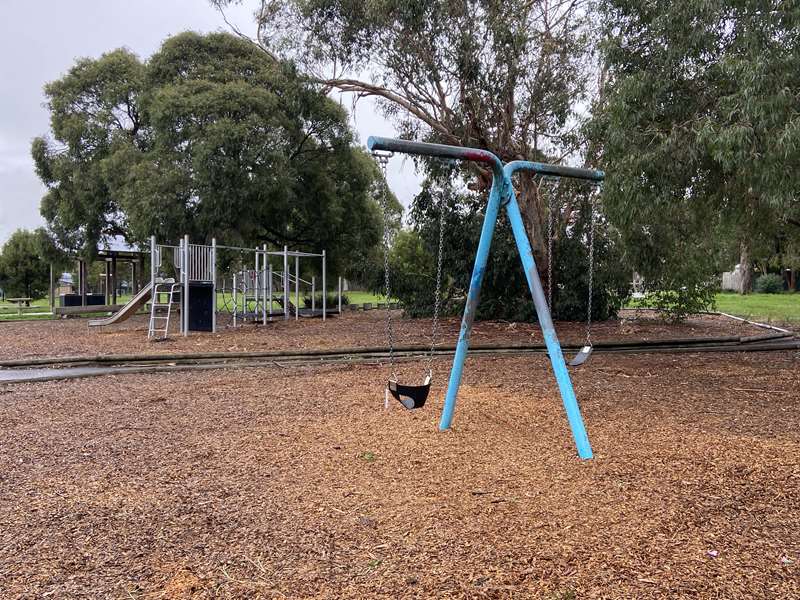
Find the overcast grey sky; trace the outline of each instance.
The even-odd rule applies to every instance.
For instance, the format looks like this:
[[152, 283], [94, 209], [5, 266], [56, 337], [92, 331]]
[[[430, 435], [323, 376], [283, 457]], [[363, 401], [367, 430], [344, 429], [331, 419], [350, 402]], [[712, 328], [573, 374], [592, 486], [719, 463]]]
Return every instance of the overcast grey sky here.
[[[227, 29], [219, 13], [205, 0], [1, 0], [2, 16], [0, 23], [0, 245], [17, 227], [33, 228], [43, 224], [39, 211], [39, 202], [44, 190], [34, 172], [30, 152], [31, 139], [49, 132], [49, 118], [44, 106], [43, 85], [62, 76], [79, 57], [96, 57], [114, 48], [126, 47], [143, 58], [149, 57], [167, 36], [186, 30], [205, 32]], [[394, 135], [393, 127], [374, 112], [374, 103], [361, 101], [353, 122], [363, 144], [370, 135]], [[389, 183], [405, 205], [419, 188], [412, 162], [396, 158], [390, 166]], [[247, 34], [253, 31], [252, 6], [245, 1], [243, 6], [234, 7], [226, 13], [230, 21]], [[344, 106], [350, 107], [349, 99], [344, 98]]]

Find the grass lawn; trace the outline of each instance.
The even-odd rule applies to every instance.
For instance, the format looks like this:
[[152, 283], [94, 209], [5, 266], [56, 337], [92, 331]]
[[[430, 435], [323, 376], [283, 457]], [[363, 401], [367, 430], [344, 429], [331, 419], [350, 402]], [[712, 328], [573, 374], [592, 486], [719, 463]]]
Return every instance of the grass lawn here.
[[370, 302], [374, 304], [380, 302], [385, 302], [385, 296], [381, 295], [376, 295], [366, 291], [348, 291], [343, 294], [348, 297], [351, 304], [362, 304], [368, 302]]
[[48, 299], [31, 300], [30, 307], [22, 306], [22, 313], [20, 316], [18, 304], [5, 301], [0, 301], [0, 320], [28, 319], [49, 318], [49, 316], [32, 314], [28, 313], [40, 313], [49, 311]]
[[[50, 314], [30, 314], [49, 312], [48, 299], [31, 300], [31, 307], [22, 307], [22, 316], [18, 314], [17, 304], [4, 301], [0, 301], [0, 321], [21, 319], [26, 320], [51, 318]], [[366, 291], [348, 291], [343, 294], [354, 304], [362, 304], [366, 302], [376, 303], [385, 301], [384, 296], [376, 295]], [[232, 295], [229, 291], [224, 295], [218, 291], [217, 300], [218, 310], [224, 311], [227, 299], [228, 308], [232, 311]], [[117, 304], [123, 305], [131, 299], [132, 295], [121, 295], [117, 297]], [[277, 302], [273, 302], [273, 311], [279, 313], [283, 310]], [[99, 313], [95, 314], [85, 314], [80, 316], [87, 317], [103, 316], [108, 313]], [[318, 292], [318, 308], [321, 308], [321, 298]], [[303, 298], [308, 295], [301, 292], [301, 305], [303, 305]], [[289, 299], [295, 302], [294, 289]], [[238, 302], [241, 308], [241, 295]]]
[[735, 293], [721, 293], [716, 295], [716, 307], [718, 311], [756, 320], [763, 320], [784, 322], [793, 321], [800, 321], [800, 293], [762, 294], [751, 294], [743, 296]]

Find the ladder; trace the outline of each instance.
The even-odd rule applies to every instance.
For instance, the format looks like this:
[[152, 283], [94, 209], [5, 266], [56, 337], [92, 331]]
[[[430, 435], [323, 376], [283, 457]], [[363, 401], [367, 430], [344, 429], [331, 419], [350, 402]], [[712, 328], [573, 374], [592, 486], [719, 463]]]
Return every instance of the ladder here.
[[[148, 331], [148, 339], [165, 340], [168, 335], [171, 313], [175, 291], [181, 289], [181, 284], [174, 281], [174, 279], [157, 279], [153, 291], [151, 305], [151, 312]], [[162, 294], [167, 295], [168, 301], [165, 303], [160, 301]]]

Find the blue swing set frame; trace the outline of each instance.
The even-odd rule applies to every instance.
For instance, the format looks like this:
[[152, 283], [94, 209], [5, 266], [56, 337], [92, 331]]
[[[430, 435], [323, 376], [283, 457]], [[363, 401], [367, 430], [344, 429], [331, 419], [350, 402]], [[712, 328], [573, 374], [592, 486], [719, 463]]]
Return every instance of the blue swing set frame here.
[[604, 173], [600, 171], [525, 161], [513, 161], [504, 165], [496, 155], [484, 150], [372, 136], [367, 140], [370, 151], [383, 151], [478, 162], [488, 165], [492, 170], [493, 178], [478, 246], [452, 368], [450, 374], [444, 406], [439, 425], [441, 431], [449, 430], [453, 419], [471, 332], [498, 214], [501, 207], [505, 207], [533, 300], [554, 373], [579, 457], [583, 459], [592, 459], [592, 450], [562, 351], [552, 320], [512, 183], [513, 174], [518, 171], [528, 171], [540, 175], [571, 178], [597, 182], [603, 181]]

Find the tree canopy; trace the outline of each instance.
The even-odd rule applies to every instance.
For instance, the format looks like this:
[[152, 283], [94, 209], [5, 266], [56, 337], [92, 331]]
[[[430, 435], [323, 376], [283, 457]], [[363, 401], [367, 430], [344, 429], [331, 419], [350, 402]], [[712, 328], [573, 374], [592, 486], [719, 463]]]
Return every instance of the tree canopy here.
[[379, 241], [379, 211], [371, 193], [377, 170], [369, 157], [354, 145], [345, 110], [307, 82], [290, 63], [273, 60], [253, 45], [232, 35], [184, 33], [166, 40], [159, 51], [145, 63], [125, 49], [114, 50], [96, 59], [80, 59], [65, 77], [46, 86], [53, 139], [37, 138], [31, 147], [38, 173], [49, 189], [42, 202], [42, 214], [63, 245], [89, 255], [102, 237], [115, 234], [140, 243], [153, 233], [163, 240], [174, 240], [186, 232], [195, 240], [208, 242], [213, 237], [230, 244], [270, 243], [312, 250], [327, 248], [333, 271], [339, 270], [347, 253], [372, 247]]
[[[263, 1], [257, 14], [260, 44], [271, 56], [292, 58], [325, 88], [378, 98], [385, 114], [394, 121], [404, 135], [428, 141], [490, 149], [504, 160], [520, 159], [557, 161], [580, 153], [582, 110], [591, 92], [590, 37], [586, 14], [589, 2], [570, 0], [543, 3], [515, 0], [508, 2], [477, 0], [376, 0], [356, 1], [320, 0]], [[526, 178], [520, 178], [520, 203], [537, 257], [544, 256], [542, 236], [545, 209]], [[484, 191], [492, 175], [473, 166], [469, 174], [471, 187]], [[216, 5], [223, 7], [232, 0], [213, 0]]]
[[[374, 97], [405, 138], [490, 149], [503, 160], [580, 161], [586, 153], [582, 127], [593, 88], [591, 59], [593, 44], [587, 13], [591, 3], [582, 1], [528, 2], [397, 0], [368, 0], [364, 2], [341, 2], [333, 0], [262, 1], [257, 16], [259, 27], [258, 44], [273, 58], [291, 58], [324, 89], [353, 93], [355, 98]], [[449, 227], [447, 266], [451, 271], [452, 297], [463, 299], [492, 173], [473, 165], [449, 166], [433, 160], [421, 160], [429, 186], [417, 200], [410, 216], [428, 252], [433, 249], [424, 233], [437, 227], [436, 212], [418, 208], [426, 205], [426, 196], [450, 179], [463, 191], [453, 196], [452, 219], [457, 226]], [[501, 221], [493, 256], [485, 281], [481, 306], [484, 316], [512, 318], [530, 314], [529, 294], [506, 224]], [[521, 174], [514, 183], [541, 274], [545, 277], [547, 203], [530, 177]], [[559, 194], [556, 229], [579, 243], [585, 241], [584, 228], [580, 226], [587, 190], [571, 189], [571, 195]], [[586, 250], [575, 247], [578, 252], [569, 254], [579, 276], [559, 283], [576, 292], [586, 280]], [[398, 268], [415, 255], [425, 267], [418, 243], [403, 235], [395, 257]], [[423, 292], [403, 299], [424, 311]], [[613, 312], [619, 301], [597, 303], [605, 316]], [[402, 288], [411, 291], [416, 283], [427, 281], [413, 276], [411, 271]], [[614, 294], [624, 284], [614, 281]], [[229, 0], [213, 0], [222, 8]]]
[[800, 87], [800, 6], [791, 3], [724, 0], [711, 3], [694, 0], [639, 2], [629, 0], [604, 0], [601, 4], [606, 29], [602, 49], [607, 72], [602, 95], [594, 111], [593, 131], [608, 177], [605, 196], [610, 218], [622, 230], [629, 255], [653, 288], [678, 290], [682, 287], [711, 288], [709, 277], [721, 269], [716, 259], [731, 241], [741, 246], [743, 263], [749, 267], [752, 251], [773, 245], [778, 237], [798, 239], [800, 232], [800, 121], [797, 92]]
[[59, 267], [63, 258], [55, 249], [46, 231], [40, 228], [34, 231], [19, 229], [12, 234], [2, 247], [0, 254], [0, 286], [8, 297], [26, 297], [36, 299], [46, 296], [49, 289], [50, 265], [54, 261]]

